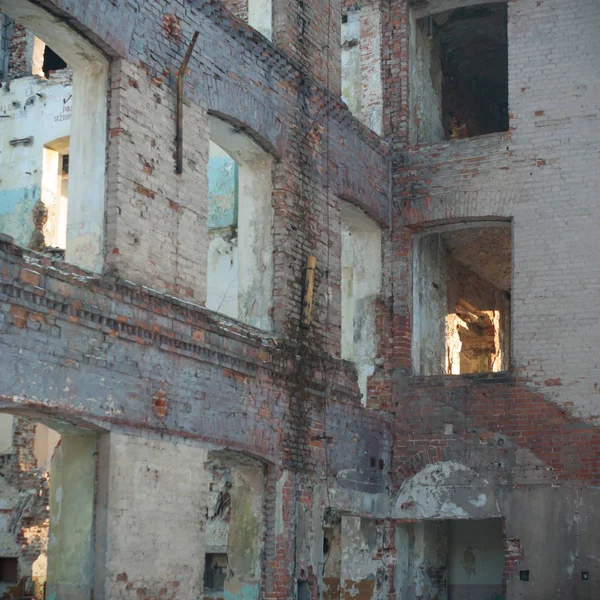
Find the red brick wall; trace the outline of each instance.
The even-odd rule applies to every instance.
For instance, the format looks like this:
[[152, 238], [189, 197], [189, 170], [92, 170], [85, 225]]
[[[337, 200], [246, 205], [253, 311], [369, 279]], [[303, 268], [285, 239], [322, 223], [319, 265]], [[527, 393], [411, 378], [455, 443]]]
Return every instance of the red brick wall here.
[[31, 65], [28, 65], [27, 46], [27, 31], [22, 25], [15, 23], [13, 27], [13, 34], [10, 42], [9, 51], [9, 62], [8, 73], [9, 77], [17, 77], [31, 74]]

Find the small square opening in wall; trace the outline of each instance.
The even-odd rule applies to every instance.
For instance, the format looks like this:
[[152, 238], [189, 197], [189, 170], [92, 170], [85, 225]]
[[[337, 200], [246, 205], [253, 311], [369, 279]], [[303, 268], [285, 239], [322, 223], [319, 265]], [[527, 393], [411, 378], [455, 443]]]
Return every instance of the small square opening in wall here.
[[228, 557], [226, 553], [206, 553], [205, 558], [204, 583], [204, 591], [207, 593], [224, 591], [225, 582], [227, 577]]
[[530, 574], [529, 570], [523, 570], [519, 571], [519, 579], [522, 581], [529, 581], [530, 575]]
[[311, 592], [309, 583], [306, 581], [297, 581], [297, 600], [311, 600]]
[[18, 559], [11, 557], [0, 557], [0, 583], [16, 583], [18, 580]]

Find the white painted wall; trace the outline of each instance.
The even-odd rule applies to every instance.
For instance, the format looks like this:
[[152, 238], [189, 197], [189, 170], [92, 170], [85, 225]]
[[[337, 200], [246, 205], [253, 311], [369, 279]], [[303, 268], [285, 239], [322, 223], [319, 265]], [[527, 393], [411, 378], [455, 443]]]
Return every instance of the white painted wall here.
[[376, 330], [376, 311], [375, 302], [381, 290], [381, 230], [375, 222], [354, 206], [346, 202], [342, 203], [342, 358], [353, 363], [357, 370], [359, 387], [362, 394], [362, 401], [366, 406], [367, 398], [367, 379], [374, 373], [378, 342]]
[[12, 452], [13, 444], [12, 445], [13, 429], [14, 418], [12, 414], [0, 413], [0, 455], [4, 454], [8, 454]]
[[248, 24], [250, 25], [270, 40], [272, 40], [272, 0], [248, 0]]
[[[33, 76], [16, 79], [0, 90], [0, 231], [12, 236], [17, 244], [27, 246], [34, 230], [32, 211], [34, 204], [42, 196], [42, 185], [44, 146], [58, 138], [69, 136], [71, 129], [72, 99], [71, 71], [63, 71], [48, 80]], [[32, 143], [12, 146], [9, 141], [32, 137]]]
[[104, 260], [104, 222], [107, 118], [108, 62], [102, 53], [60, 19], [26, 0], [0, 0], [0, 10], [25, 27], [51, 47], [73, 70], [73, 98], [71, 124], [71, 175], [69, 179], [69, 197], [70, 201], [67, 232], [66, 260], [80, 267], [96, 272], [101, 272]]
[[50, 521], [48, 538], [46, 596], [47, 600], [80, 600], [91, 596], [94, 558], [93, 549], [94, 511], [97, 449], [96, 435], [87, 434], [63, 435], [61, 442], [51, 458], [49, 507], [50, 511]]
[[484, 520], [466, 520], [450, 521], [449, 525], [448, 580], [451, 597], [468, 597], [474, 600], [483, 600], [500, 597], [502, 590], [502, 576], [505, 562], [503, 532], [501, 519], [486, 519]]

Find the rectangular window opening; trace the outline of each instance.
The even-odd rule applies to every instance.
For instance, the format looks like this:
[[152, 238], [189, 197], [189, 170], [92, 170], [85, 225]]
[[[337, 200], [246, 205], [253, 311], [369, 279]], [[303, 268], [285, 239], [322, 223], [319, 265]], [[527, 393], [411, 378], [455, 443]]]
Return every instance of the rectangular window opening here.
[[459, 139], [509, 130], [508, 105], [508, 58], [507, 3], [501, 2], [459, 8], [423, 17], [413, 23], [410, 51], [411, 69], [411, 89], [410, 135], [411, 143], [430, 143], [446, 139]]
[[226, 553], [206, 553], [205, 558], [204, 583], [204, 591], [208, 593], [221, 592], [225, 590], [225, 582], [227, 577], [228, 561], [228, 557]]
[[18, 559], [11, 557], [0, 557], [0, 583], [16, 583], [18, 580]]
[[415, 246], [415, 266], [413, 292], [415, 300], [413, 358], [416, 375], [453, 375], [508, 370], [510, 363], [510, 313], [512, 270], [511, 228], [506, 224], [473, 225], [469, 226], [450, 226], [418, 237]]
[[359, 389], [361, 393], [363, 406], [367, 404], [369, 378], [374, 374], [379, 341], [377, 333], [377, 299], [381, 292], [382, 271], [381, 240], [381, 229], [374, 221], [348, 202], [341, 202], [341, 260], [342, 264], [341, 281], [341, 357], [353, 363], [357, 371]]
[[401, 597], [414, 597], [418, 596], [417, 585], [429, 590], [428, 597], [456, 599], [461, 598], [479, 599], [503, 598], [503, 582], [505, 562], [505, 555], [502, 519], [496, 518], [485, 519], [427, 520], [414, 523], [398, 523], [397, 538], [398, 563], [405, 567], [397, 571], [396, 588], [406, 593]]

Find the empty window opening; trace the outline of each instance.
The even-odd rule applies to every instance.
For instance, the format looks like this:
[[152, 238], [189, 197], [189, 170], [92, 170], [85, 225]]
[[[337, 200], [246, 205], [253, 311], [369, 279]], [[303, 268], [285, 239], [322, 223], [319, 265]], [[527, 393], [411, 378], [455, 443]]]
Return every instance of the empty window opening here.
[[297, 600], [311, 600], [312, 598], [310, 583], [304, 580], [302, 581], [297, 581]]
[[342, 82], [342, 98], [353, 115], [369, 128], [379, 134], [382, 134], [382, 87], [381, 64], [381, 34], [380, 11], [375, 3], [345, 12], [342, 16], [341, 47]]
[[[18, 33], [27, 44], [21, 55], [28, 66], [9, 74], [12, 83], [3, 90], [3, 125], [0, 129], [0, 205], [6, 208], [0, 213], [0, 231], [13, 237], [16, 244], [41, 252], [50, 252], [81, 268], [101, 273], [104, 262], [105, 188], [108, 77], [108, 62], [103, 54], [65, 24], [58, 23], [41, 8], [26, 0], [6, 0], [2, 9], [14, 22], [13, 40]], [[66, 139], [68, 147], [57, 147]]]
[[208, 166], [208, 206], [207, 227], [209, 242], [207, 272], [207, 308], [264, 330], [271, 329], [271, 314], [273, 279], [272, 238], [273, 209], [272, 204], [272, 159], [248, 137], [235, 131], [229, 124], [211, 117], [211, 136]]
[[338, 513], [337, 517], [327, 516], [323, 529], [323, 600], [339, 600], [341, 588], [342, 564], [342, 542], [341, 519]]
[[511, 231], [510, 224], [490, 224], [484, 225], [452, 226], [418, 236], [415, 245], [415, 261], [413, 291], [415, 300], [414, 316], [413, 357], [415, 372], [422, 375], [459, 374], [502, 371], [510, 367], [510, 299], [512, 267]]
[[[323, 600], [337, 600], [349, 598], [388, 598], [388, 579], [381, 577], [386, 569], [382, 552], [384, 533], [383, 528], [373, 519], [363, 518], [327, 510], [323, 528], [324, 542], [328, 547], [328, 552], [323, 554], [322, 578]], [[375, 580], [377, 588], [375, 592]]]
[[467, 598], [478, 600], [503, 597], [503, 574], [505, 559], [502, 519], [474, 520], [423, 521], [416, 523], [398, 523], [396, 531], [397, 564], [396, 571], [396, 589], [400, 598], [415, 598], [419, 589], [424, 598], [438, 597], [453, 600]]
[[[9, 597], [40, 599], [47, 597], [75, 597], [85, 599], [91, 597], [93, 554], [93, 523], [96, 468], [96, 434], [61, 423], [48, 423], [2, 413], [0, 417], [0, 429], [10, 435], [10, 443], [2, 439], [5, 452], [0, 467], [0, 504], [7, 519], [0, 520], [0, 542], [7, 558], [0, 559], [0, 598], [8, 592]], [[77, 548], [77, 559], [74, 559], [73, 548]], [[60, 518], [68, 513], [69, 519]]]
[[353, 363], [357, 369], [359, 389], [362, 395], [362, 403], [366, 406], [367, 398], [368, 378], [375, 372], [375, 360], [378, 348], [378, 337], [376, 327], [376, 316], [377, 300], [381, 290], [381, 231], [378, 225], [360, 210], [347, 202], [342, 202], [342, 287], [341, 312], [342, 334], [342, 358]]
[[13, 557], [0, 557], [0, 584], [15, 583], [18, 581], [18, 559]]
[[43, 227], [43, 248], [38, 248], [39, 250], [52, 253], [63, 257], [66, 246], [67, 234], [69, 164], [69, 135], [52, 142], [47, 143], [43, 149], [41, 199], [46, 211], [46, 221]]
[[226, 553], [206, 553], [205, 558], [204, 583], [204, 589], [205, 593], [210, 593], [225, 591], [225, 581], [227, 577], [228, 559]]
[[494, 3], [451, 10], [413, 20], [410, 47], [410, 143], [436, 142], [445, 139], [457, 139], [508, 130], [508, 60], [507, 3]]
[[46, 45], [44, 49], [43, 64], [42, 70], [46, 78], [55, 72], [67, 68], [67, 63], [55, 52], [50, 47]]

